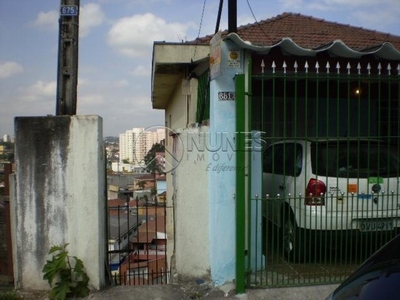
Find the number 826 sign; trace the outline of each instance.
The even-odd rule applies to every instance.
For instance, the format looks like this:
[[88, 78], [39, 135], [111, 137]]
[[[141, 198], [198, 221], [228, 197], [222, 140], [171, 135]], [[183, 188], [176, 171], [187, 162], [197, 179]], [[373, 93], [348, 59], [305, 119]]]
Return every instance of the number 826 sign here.
[[221, 100], [235, 100], [235, 92], [218, 92], [218, 99]]

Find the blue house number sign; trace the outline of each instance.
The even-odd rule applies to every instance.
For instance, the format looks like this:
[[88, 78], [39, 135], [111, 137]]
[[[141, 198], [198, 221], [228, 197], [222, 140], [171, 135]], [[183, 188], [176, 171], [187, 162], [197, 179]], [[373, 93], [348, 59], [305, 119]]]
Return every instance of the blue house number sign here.
[[60, 9], [60, 15], [63, 16], [77, 16], [78, 14], [78, 6], [74, 5], [62, 5]]

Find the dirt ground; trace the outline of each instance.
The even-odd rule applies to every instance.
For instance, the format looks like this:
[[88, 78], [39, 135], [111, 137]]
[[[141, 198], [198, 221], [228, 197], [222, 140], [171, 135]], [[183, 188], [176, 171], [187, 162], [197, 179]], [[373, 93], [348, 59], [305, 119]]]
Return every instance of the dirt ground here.
[[[233, 291], [229, 291], [229, 288], [225, 291], [215, 287], [208, 282], [204, 280], [200, 279], [192, 279], [190, 280], [186, 280], [180, 281], [178, 285], [172, 290], [176, 292], [176, 299], [223, 299], [235, 294]], [[24, 300], [49, 300], [48, 291], [35, 291], [25, 290], [23, 291], [17, 290], [16, 293], [18, 295]], [[8, 277], [0, 275], [0, 291], [13, 291], [14, 289], [12, 285], [9, 281]], [[104, 291], [92, 291], [86, 299], [92, 299], [96, 297], [96, 294], [100, 294]]]

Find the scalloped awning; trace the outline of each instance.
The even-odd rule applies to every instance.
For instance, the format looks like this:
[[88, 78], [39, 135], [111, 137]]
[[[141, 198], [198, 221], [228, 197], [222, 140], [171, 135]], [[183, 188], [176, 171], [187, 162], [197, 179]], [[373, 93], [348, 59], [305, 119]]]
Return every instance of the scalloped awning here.
[[386, 42], [372, 49], [368, 49], [364, 51], [357, 51], [350, 48], [340, 40], [336, 40], [325, 46], [320, 47], [317, 49], [309, 49], [303, 48], [295, 43], [291, 38], [284, 38], [274, 45], [268, 46], [256, 46], [241, 39], [240, 36], [235, 33], [230, 33], [223, 39], [228, 39], [230, 40], [242, 48], [264, 54], [268, 54], [273, 48], [278, 47], [286, 54], [296, 56], [307, 56], [312, 57], [321, 52], [328, 52], [330, 55], [345, 58], [360, 58], [366, 55], [373, 55], [378, 58], [389, 60], [393, 60], [400, 61], [400, 51], [395, 48], [390, 42]]

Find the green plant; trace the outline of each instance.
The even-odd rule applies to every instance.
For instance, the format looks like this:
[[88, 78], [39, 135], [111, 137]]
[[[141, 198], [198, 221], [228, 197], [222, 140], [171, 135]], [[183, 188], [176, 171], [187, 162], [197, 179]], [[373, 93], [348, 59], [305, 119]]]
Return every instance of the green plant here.
[[152, 187], [151, 190], [151, 195], [153, 196], [157, 194], [157, 188], [156, 187]]
[[141, 180], [136, 183], [136, 184], [139, 188], [139, 189], [143, 190], [146, 186], [147, 182], [146, 180]]
[[[53, 288], [50, 292], [50, 296], [52, 299], [63, 300], [69, 297], [84, 297], [89, 294], [89, 290], [88, 286], [89, 278], [84, 269], [83, 261], [74, 256], [69, 256], [66, 248], [69, 244], [65, 244], [60, 246], [52, 246], [48, 254], [53, 254], [52, 259], [48, 260], [42, 270], [44, 274], [43, 279], [48, 281], [49, 285]], [[53, 280], [57, 281], [53, 287]]]

